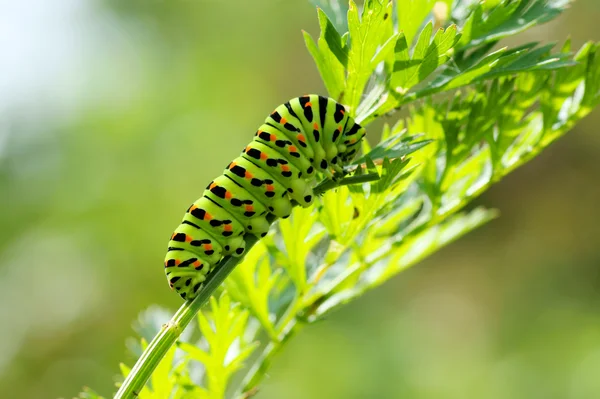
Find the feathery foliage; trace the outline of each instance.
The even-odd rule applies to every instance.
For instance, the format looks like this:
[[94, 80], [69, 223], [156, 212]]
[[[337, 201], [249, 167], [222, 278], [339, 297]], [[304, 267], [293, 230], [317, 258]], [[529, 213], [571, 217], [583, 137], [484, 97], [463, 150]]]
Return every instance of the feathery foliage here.
[[[210, 306], [197, 315], [198, 328], [164, 349], [162, 358], [156, 369], [147, 385], [139, 368], [125, 385], [136, 381], [144, 387], [136, 394], [141, 398], [236, 398], [254, 395], [272, 359], [298, 331], [387, 280], [442, 247], [496, 217], [496, 211], [479, 208], [464, 212], [465, 205], [515, 168], [527, 162], [573, 127], [600, 102], [600, 63], [597, 43], [588, 43], [573, 53], [569, 40], [557, 51], [552, 44], [528, 43], [515, 48], [497, 46], [500, 40], [557, 17], [569, 3], [565, 0], [502, 0], [489, 2], [416, 0], [398, 1], [366, 0], [361, 10], [353, 0], [314, 0], [321, 32], [316, 41], [304, 31], [306, 45], [315, 62], [330, 96], [345, 104], [364, 126], [405, 107], [411, 116], [400, 118], [394, 125], [384, 125], [379, 144], [364, 143], [363, 156], [347, 169], [351, 172], [341, 187], [326, 181], [319, 186], [325, 192], [311, 209], [296, 208], [289, 219], [278, 221], [267, 238], [259, 241], [210, 300]], [[168, 323], [162, 330], [174, 327], [172, 341], [178, 338], [186, 324]], [[80, 398], [99, 398], [89, 389]], [[129, 397], [127, 388], [122, 388], [117, 397]], [[124, 377], [131, 371], [122, 366]], [[378, 135], [370, 128], [371, 138]]]

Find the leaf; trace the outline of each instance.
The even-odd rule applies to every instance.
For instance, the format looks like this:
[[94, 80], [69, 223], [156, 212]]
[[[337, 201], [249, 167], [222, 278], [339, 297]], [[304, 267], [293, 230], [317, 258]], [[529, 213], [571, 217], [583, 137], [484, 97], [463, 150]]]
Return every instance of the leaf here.
[[449, 52], [458, 42], [460, 38], [455, 25], [450, 26], [448, 29], [444, 30], [440, 28], [431, 42], [430, 42], [433, 26], [430, 22], [420, 34], [412, 56], [408, 60], [407, 42], [402, 38], [398, 40], [396, 50], [396, 60], [391, 78], [391, 86], [397, 91], [401, 93], [406, 93], [410, 88], [423, 81], [440, 66], [444, 64], [449, 58]]
[[248, 323], [249, 312], [241, 308], [238, 304], [232, 303], [228, 295], [224, 294], [218, 300], [212, 296], [210, 300], [211, 315], [202, 312], [198, 314], [198, 323], [204, 340], [197, 345], [179, 341], [176, 345], [188, 354], [190, 358], [203, 364], [205, 369], [206, 388], [197, 391], [198, 397], [208, 399], [223, 399], [229, 381], [235, 372], [243, 367], [243, 363], [256, 348], [255, 344], [246, 342], [245, 334]]
[[318, 48], [309, 33], [303, 31], [305, 43], [317, 66], [323, 79], [325, 85], [331, 97], [339, 98], [345, 86], [345, 68], [348, 57], [348, 51], [344, 41], [324, 12], [318, 8], [318, 15], [321, 32], [318, 41]]
[[382, 167], [381, 178], [376, 182], [371, 185], [373, 186], [372, 193], [383, 193], [390, 189], [394, 184], [397, 180], [400, 173], [408, 164], [409, 160], [400, 159], [398, 158], [391, 160], [386, 157], [383, 161]]
[[[478, 208], [468, 213], [461, 213], [451, 217], [448, 221], [410, 237], [408, 239], [404, 238], [401, 242], [397, 244], [399, 249], [392, 252], [392, 256], [389, 266], [385, 265], [386, 271], [380, 278], [384, 281], [388, 279], [390, 273], [395, 273], [402, 269], [409, 267], [433, 252], [486, 223], [498, 216], [497, 211]], [[408, 241], [403, 246], [404, 240]]]
[[311, 208], [303, 208], [297, 207], [289, 218], [280, 220], [279, 225], [279, 229], [285, 250], [284, 255], [280, 258], [280, 262], [287, 272], [295, 286], [300, 296], [307, 290], [306, 260], [311, 251], [318, 243], [326, 232], [319, 226], [314, 226], [319, 215]]
[[393, 33], [391, 13], [393, 6], [391, 1], [383, 0], [366, 0], [363, 10], [359, 17], [358, 8], [354, 1], [350, 0], [348, 19], [350, 38], [350, 47], [348, 55], [347, 83], [343, 102], [349, 107], [351, 115], [355, 115], [365, 87], [375, 67], [371, 62], [377, 52], [378, 47], [391, 37]]
[[261, 241], [252, 248], [252, 249], [246, 256], [243, 262], [234, 269], [230, 276], [225, 282], [225, 286], [231, 298], [240, 303], [249, 310], [260, 323], [273, 340], [277, 340], [277, 335], [269, 307], [270, 294], [280, 278], [280, 274], [278, 270], [273, 270], [271, 264], [265, 243]]
[[417, 98], [455, 89], [474, 83], [514, 74], [539, 70], [549, 70], [569, 67], [574, 65], [573, 61], [566, 60], [566, 54], [547, 54], [547, 50], [552, 46], [546, 46], [536, 50], [532, 43], [510, 51], [506, 48], [500, 49], [478, 60], [464, 70], [448, 69], [425, 88], [416, 91], [410, 99]]
[[389, 137], [378, 144], [378, 145], [371, 149], [371, 151], [354, 161], [352, 165], [358, 165], [364, 163], [368, 158], [370, 162], [382, 160], [385, 158], [393, 159], [397, 158], [400, 159], [419, 150], [430, 143], [431, 143], [431, 140], [416, 141], [420, 136], [403, 136], [402, 134], [398, 134]]
[[340, 0], [310, 0], [312, 4], [323, 10], [326, 14], [330, 16], [333, 24], [338, 32], [347, 32], [348, 30], [346, 15], [348, 10], [348, 5], [346, 1]]
[[[438, 0], [403, 0], [398, 2], [397, 7], [399, 30], [404, 33], [407, 43], [411, 44], [420, 27], [422, 26], [425, 19], [431, 12]], [[453, 0], [443, 0], [439, 3], [444, 3], [449, 11], [452, 1]]]
[[[427, 229], [413, 236], [406, 237], [393, 247], [388, 247], [388, 251], [384, 254], [379, 256], [376, 262], [360, 273], [360, 278], [349, 288], [335, 292], [320, 302], [318, 307], [314, 311], [311, 320], [322, 318], [338, 307], [361, 295], [368, 290], [380, 285], [399, 272], [413, 265], [428, 254], [437, 250], [496, 217], [496, 212], [479, 208], [468, 214], [458, 214], [444, 223]], [[335, 285], [340, 285], [338, 280]]]
[[459, 45], [462, 50], [488, 43], [497, 41], [508, 36], [514, 35], [530, 28], [552, 20], [565, 10], [571, 0], [505, 0], [488, 10], [484, 2], [479, 3], [464, 22], [459, 24], [464, 26], [462, 31], [463, 35]]
[[348, 60], [348, 50], [345, 44], [345, 40], [340, 35], [326, 15], [321, 9], [317, 9], [318, 12], [319, 24], [321, 28], [321, 35], [319, 39], [319, 47], [328, 48], [335, 56], [342, 66], [346, 67]]

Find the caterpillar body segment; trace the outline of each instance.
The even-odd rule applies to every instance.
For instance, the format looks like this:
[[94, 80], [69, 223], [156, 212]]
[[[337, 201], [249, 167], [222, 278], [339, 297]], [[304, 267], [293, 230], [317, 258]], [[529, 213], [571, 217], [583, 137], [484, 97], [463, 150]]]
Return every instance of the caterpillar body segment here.
[[272, 175], [261, 169], [255, 164], [241, 156], [229, 164], [224, 174], [232, 180], [236, 182], [249, 191], [254, 193], [257, 197], [268, 209], [274, 216], [286, 218], [290, 215], [292, 208], [292, 204], [290, 199], [287, 195], [287, 189], [283, 186], [275, 181]]
[[315, 170], [311, 162], [312, 156], [307, 155], [300, 147], [297, 140], [293, 141], [275, 126], [268, 124], [264, 124], [259, 128], [253, 141], [262, 143], [271, 148], [277, 151], [287, 158], [290, 163], [293, 164], [301, 170], [305, 178], [314, 176]]
[[252, 142], [244, 151], [244, 157], [257, 165], [266, 171], [278, 182], [284, 187], [286, 187], [290, 198], [303, 206], [309, 206], [312, 202], [312, 189], [308, 183], [302, 177], [302, 172], [294, 165], [289, 162], [276, 151], [265, 145], [259, 142]]
[[345, 107], [332, 99], [316, 95], [308, 95], [293, 99], [275, 109], [260, 127], [249, 145], [227, 166], [222, 175], [213, 180], [206, 188], [202, 196], [189, 207], [182, 222], [171, 236], [165, 261], [165, 271], [170, 287], [187, 300], [193, 299], [201, 289], [208, 273], [226, 256], [242, 256], [246, 248], [245, 235], [252, 234], [260, 238], [266, 235], [269, 229], [268, 214], [284, 218], [289, 216], [294, 205], [309, 207], [314, 200], [314, 178], [317, 172], [331, 178], [337, 173], [342, 173], [343, 168], [357, 153], [366, 131], [349, 116]]
[[267, 213], [267, 208], [243, 187], [237, 184], [231, 184], [234, 182], [226, 176], [222, 175], [211, 182], [205, 191], [204, 195], [223, 207], [228, 209], [232, 216], [245, 225], [246, 231], [250, 231], [257, 236], [265, 236], [270, 226], [266, 219]]

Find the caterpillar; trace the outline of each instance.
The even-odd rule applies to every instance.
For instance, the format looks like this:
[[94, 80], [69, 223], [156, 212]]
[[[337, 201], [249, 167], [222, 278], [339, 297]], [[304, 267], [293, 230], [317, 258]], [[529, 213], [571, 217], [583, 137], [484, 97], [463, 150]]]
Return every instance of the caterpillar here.
[[270, 213], [276, 218], [287, 218], [295, 205], [307, 207], [314, 202], [313, 187], [316, 174], [320, 173], [330, 178], [343, 174], [343, 168], [355, 157], [366, 130], [355, 122], [343, 105], [330, 98], [316, 95], [307, 95], [292, 99], [276, 108], [259, 128], [250, 144], [244, 148], [243, 152], [226, 167], [223, 174], [209, 183], [202, 196], [188, 208], [182, 222], [171, 236], [165, 260], [165, 271], [169, 284], [183, 299], [192, 300], [202, 288], [208, 274], [224, 256], [242, 256], [245, 250], [245, 233], [264, 238], [271, 226], [267, 217]]

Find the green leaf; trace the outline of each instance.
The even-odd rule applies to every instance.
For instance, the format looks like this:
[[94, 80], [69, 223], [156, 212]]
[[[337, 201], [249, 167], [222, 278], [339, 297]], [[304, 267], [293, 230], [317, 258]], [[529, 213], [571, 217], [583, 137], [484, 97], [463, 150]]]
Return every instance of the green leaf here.
[[292, 213], [291, 217], [279, 221], [279, 229], [285, 250], [285, 255], [279, 258], [282, 266], [287, 272], [298, 291], [298, 295], [302, 295], [306, 292], [308, 283], [306, 272], [306, 262], [309, 254], [322, 238], [325, 233], [324, 229], [314, 225], [319, 215], [311, 208], [305, 208], [297, 207]]
[[[411, 44], [420, 27], [422, 26], [425, 19], [430, 14], [436, 3], [443, 3], [449, 11], [453, 0], [403, 0], [398, 2], [397, 7], [399, 30], [404, 33], [408, 44]], [[449, 15], [445, 15], [446, 19]]]
[[318, 9], [319, 24], [321, 31], [318, 41], [318, 48], [309, 33], [303, 31], [305, 43], [317, 66], [323, 79], [325, 85], [331, 97], [339, 98], [345, 86], [345, 67], [348, 57], [348, 51], [344, 41], [326, 15], [322, 10]]
[[335, 56], [340, 63], [345, 67], [347, 66], [348, 58], [348, 50], [346, 46], [345, 41], [340, 35], [326, 15], [321, 9], [317, 9], [318, 12], [319, 24], [321, 28], [321, 34], [319, 40], [319, 48], [328, 48]]
[[391, 160], [387, 157], [383, 159], [381, 176], [380, 180], [372, 184], [373, 189], [372, 192], [375, 193], [384, 193], [398, 181], [398, 176], [408, 164], [409, 160], [400, 159], [398, 158]]
[[348, 9], [348, 5], [346, 1], [340, 0], [310, 0], [310, 2], [316, 6], [324, 11], [330, 17], [333, 24], [338, 32], [348, 32], [348, 26], [346, 16]]
[[245, 306], [261, 324], [272, 340], [277, 340], [277, 335], [269, 307], [270, 294], [280, 278], [280, 270], [273, 270], [270, 261], [266, 245], [263, 240], [256, 244], [246, 256], [243, 262], [232, 272], [230, 276], [225, 282], [225, 286], [231, 298]]
[[407, 99], [413, 99], [431, 95], [435, 93], [456, 89], [474, 83], [519, 73], [541, 70], [551, 70], [574, 66], [573, 62], [566, 59], [567, 54], [547, 54], [552, 45], [536, 49], [532, 43], [516, 49], [510, 50], [502, 48], [478, 60], [473, 60], [472, 64], [463, 69], [448, 69], [425, 88], [416, 91]]
[[[427, 255], [439, 249], [469, 232], [497, 217], [497, 212], [479, 208], [467, 214], [458, 214], [445, 222], [422, 231], [417, 234], [407, 237], [392, 247], [388, 247], [384, 254], [379, 255], [376, 262], [366, 268], [361, 268], [358, 263], [347, 269], [346, 277], [354, 271], [358, 271], [358, 278], [349, 288], [336, 291], [320, 302], [318, 307], [313, 312], [315, 320], [324, 317], [333, 310], [381, 284], [399, 272], [413, 265]], [[340, 287], [340, 281], [336, 281], [335, 286]]]
[[497, 41], [508, 36], [514, 35], [530, 28], [554, 19], [567, 8], [571, 0], [505, 0], [496, 6], [491, 8], [483, 2], [479, 3], [465, 21], [458, 24], [463, 26], [463, 35], [459, 45], [460, 49], [467, 49], [484, 44]]
[[210, 303], [211, 315], [202, 312], [198, 314], [198, 322], [202, 336], [202, 340], [197, 346], [178, 340], [177, 347], [183, 350], [192, 359], [203, 364], [205, 371], [206, 388], [195, 391], [198, 397], [208, 399], [222, 399], [227, 389], [228, 383], [236, 371], [243, 367], [243, 363], [256, 348], [256, 344], [246, 342], [246, 329], [248, 324], [249, 312], [243, 309], [237, 303], [232, 303], [228, 295], [224, 294], [218, 300], [211, 296]]
[[381, 142], [370, 151], [353, 162], [353, 165], [358, 165], [364, 163], [368, 159], [371, 164], [375, 161], [382, 160], [385, 158], [393, 159], [397, 158], [400, 159], [415, 152], [432, 142], [429, 140], [417, 141], [415, 140], [421, 137], [415, 136], [403, 136], [402, 134], [398, 134], [392, 136]]
[[371, 61], [377, 52], [379, 46], [386, 42], [393, 34], [391, 13], [393, 6], [391, 1], [375, 0], [366, 0], [360, 18], [358, 8], [354, 1], [350, 0], [348, 16], [350, 39], [350, 48], [348, 56], [347, 84], [343, 101], [350, 109], [351, 116], [355, 114], [365, 87], [375, 68]]
[[444, 31], [441, 27], [436, 33], [435, 37], [431, 40], [433, 26], [430, 22], [420, 34], [412, 56], [408, 60], [407, 42], [401, 37], [396, 45], [396, 60], [391, 78], [391, 85], [394, 89], [402, 94], [407, 92], [410, 88], [423, 81], [440, 66], [447, 62], [449, 58], [449, 52], [458, 42], [460, 37], [454, 24]]

